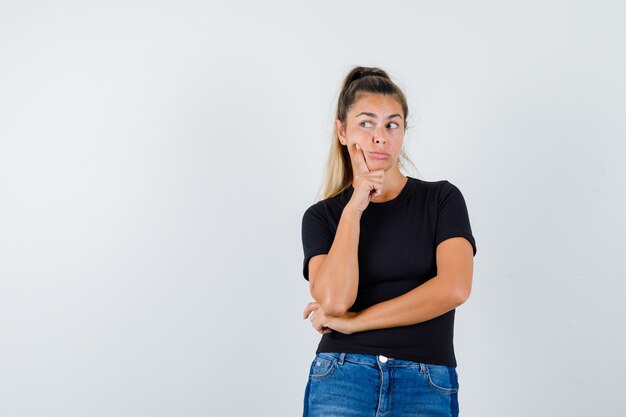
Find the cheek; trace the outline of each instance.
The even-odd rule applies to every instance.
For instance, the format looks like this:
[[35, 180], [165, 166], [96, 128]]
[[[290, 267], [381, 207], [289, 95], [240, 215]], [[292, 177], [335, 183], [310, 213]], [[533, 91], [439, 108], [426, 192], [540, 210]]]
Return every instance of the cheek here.
[[361, 140], [366, 136], [362, 130], [356, 129], [351, 129], [353, 130], [348, 130], [347, 135], [348, 138], [355, 142]]
[[358, 144], [362, 147], [365, 147], [367, 144], [367, 138], [362, 136], [356, 135], [354, 135], [348, 138], [348, 143], [354, 146], [354, 144]]

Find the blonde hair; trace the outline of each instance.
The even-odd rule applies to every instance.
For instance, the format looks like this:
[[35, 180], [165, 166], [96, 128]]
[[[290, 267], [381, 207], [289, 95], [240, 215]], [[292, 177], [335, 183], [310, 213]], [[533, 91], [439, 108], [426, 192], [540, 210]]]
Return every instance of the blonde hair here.
[[[362, 94], [373, 93], [393, 96], [400, 104], [404, 112], [405, 132], [407, 128], [406, 121], [408, 114], [408, 107], [406, 97], [400, 88], [393, 82], [385, 71], [377, 67], [354, 66], [343, 79], [341, 90], [337, 102], [336, 117], [345, 125], [349, 109]], [[333, 129], [333, 135], [324, 173], [322, 199], [330, 198], [346, 190], [351, 185], [353, 178], [352, 167], [349, 153], [346, 146], [342, 145], [339, 139], [336, 126]], [[398, 160], [399, 168], [405, 169], [405, 161], [416, 167], [406, 153], [403, 145]]]

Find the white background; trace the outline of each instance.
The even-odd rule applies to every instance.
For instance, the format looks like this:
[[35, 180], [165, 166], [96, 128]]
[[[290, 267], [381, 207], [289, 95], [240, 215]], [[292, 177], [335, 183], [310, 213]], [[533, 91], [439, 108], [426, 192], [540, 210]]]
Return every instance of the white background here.
[[621, 416], [626, 344], [624, 333], [624, 240], [626, 105], [626, 6], [620, 1], [445, 1], [233, 2], [215, 4], [204, 1], [0, 1], [0, 416], [37, 416], [301, 416], [306, 377], [320, 336], [301, 315], [310, 298], [302, 272], [301, 219], [305, 209], [315, 202], [330, 141], [335, 102], [342, 78], [352, 65], [380, 66], [388, 72], [408, 96], [410, 111], [406, 147], [419, 171], [407, 174], [427, 180], [448, 179], [464, 192], [477, 245], [472, 296], [457, 311], [455, 334], [462, 417]]

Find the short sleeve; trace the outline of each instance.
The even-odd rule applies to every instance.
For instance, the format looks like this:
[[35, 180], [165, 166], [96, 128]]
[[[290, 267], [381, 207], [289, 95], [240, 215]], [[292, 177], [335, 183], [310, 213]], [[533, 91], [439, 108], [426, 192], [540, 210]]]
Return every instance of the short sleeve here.
[[460, 190], [453, 184], [445, 180], [438, 197], [437, 218], [435, 237], [435, 247], [440, 243], [445, 240], [452, 237], [464, 237], [471, 243], [473, 250], [473, 255], [477, 253], [476, 243], [472, 231], [470, 223], [469, 216], [465, 200]]
[[329, 252], [334, 239], [334, 236], [329, 227], [325, 214], [324, 206], [319, 202], [306, 209], [302, 219], [302, 241], [304, 253], [303, 272], [304, 277], [308, 282], [309, 278], [308, 263], [311, 257], [321, 254], [325, 254]]

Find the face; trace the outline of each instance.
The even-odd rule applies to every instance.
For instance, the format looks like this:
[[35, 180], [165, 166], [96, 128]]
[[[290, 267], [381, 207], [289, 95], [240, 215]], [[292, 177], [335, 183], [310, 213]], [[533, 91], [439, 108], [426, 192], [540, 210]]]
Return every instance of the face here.
[[388, 170], [397, 167], [397, 161], [403, 145], [405, 124], [402, 106], [393, 96], [376, 94], [361, 95], [348, 112], [345, 124], [336, 119], [336, 125], [339, 138], [342, 144], [349, 146], [351, 158], [353, 158], [352, 151], [357, 142], [364, 153], [369, 170], [380, 169]]

